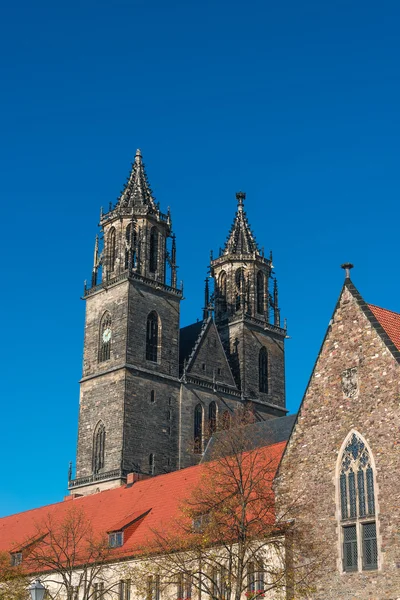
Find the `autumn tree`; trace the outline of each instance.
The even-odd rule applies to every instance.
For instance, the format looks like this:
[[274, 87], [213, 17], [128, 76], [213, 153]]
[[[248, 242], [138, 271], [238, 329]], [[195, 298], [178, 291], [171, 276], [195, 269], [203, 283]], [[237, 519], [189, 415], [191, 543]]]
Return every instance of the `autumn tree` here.
[[29, 580], [25, 575], [20, 565], [13, 566], [11, 565], [10, 554], [6, 552], [0, 552], [0, 600], [27, 600], [29, 592], [28, 593]]
[[100, 534], [95, 533], [90, 521], [81, 508], [72, 505], [67, 511], [62, 518], [50, 512], [40, 521], [35, 524], [36, 533], [26, 542], [27, 550], [23, 559], [23, 567], [27, 572], [39, 575], [47, 590], [47, 597], [56, 600], [60, 598], [72, 600], [96, 600], [116, 587], [115, 575], [112, 567], [109, 563], [111, 558], [111, 551], [106, 533]]
[[[277, 513], [272, 485], [285, 443], [254, 448], [254, 416], [252, 411], [242, 409], [232, 416], [230, 429], [218, 432], [212, 440], [211, 460], [200, 466], [201, 475], [198, 483], [182, 503], [180, 517], [172, 523], [152, 532], [153, 538], [141, 552], [147, 558], [135, 567], [143, 572], [141, 579], [148, 586], [147, 597], [152, 600], [157, 596], [156, 586], [177, 586], [177, 598], [191, 599], [193, 589], [215, 600], [239, 600], [243, 595], [252, 600], [267, 597], [281, 598], [306, 597], [313, 590], [313, 583], [322, 555], [319, 549], [308, 546], [306, 533], [298, 530], [295, 517], [299, 510], [307, 510], [306, 498], [300, 498], [283, 512]], [[300, 562], [294, 560], [295, 553], [301, 553], [301, 566], [293, 567]]]

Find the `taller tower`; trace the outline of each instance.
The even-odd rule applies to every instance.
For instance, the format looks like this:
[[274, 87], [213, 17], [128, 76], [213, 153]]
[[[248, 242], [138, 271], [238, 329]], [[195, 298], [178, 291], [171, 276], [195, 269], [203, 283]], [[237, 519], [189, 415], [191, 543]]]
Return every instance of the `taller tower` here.
[[[178, 452], [178, 413], [177, 406], [179, 394], [179, 314], [182, 292], [176, 286], [175, 239], [171, 232], [171, 214], [163, 214], [155, 201], [148, 182], [141, 154], [138, 149], [127, 183], [115, 206], [110, 205], [109, 212], [99, 215], [103, 247], [101, 252], [98, 236], [96, 238], [91, 287], [85, 287], [86, 312], [83, 369], [81, 384], [76, 476], [69, 484], [69, 489], [85, 493], [122, 484], [128, 472], [159, 473], [175, 469]], [[170, 251], [166, 244], [171, 238]]]
[[[237, 211], [225, 245], [216, 259], [211, 260], [211, 273], [214, 279], [215, 311], [215, 320], [228, 357], [237, 385], [245, 399], [257, 402], [264, 411], [273, 415], [285, 415], [284, 344], [286, 329], [281, 327], [277, 282], [273, 275], [272, 255], [267, 259], [259, 249], [247, 219], [244, 209], [245, 194], [239, 191], [236, 195], [237, 201]], [[272, 291], [270, 287], [271, 278], [273, 280]]]

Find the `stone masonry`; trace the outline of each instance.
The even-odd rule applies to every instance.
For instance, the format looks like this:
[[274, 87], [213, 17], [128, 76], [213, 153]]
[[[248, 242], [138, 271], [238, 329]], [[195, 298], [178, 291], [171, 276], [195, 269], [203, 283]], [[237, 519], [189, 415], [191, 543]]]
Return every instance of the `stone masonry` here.
[[[299, 412], [297, 420], [281, 464], [276, 484], [276, 491], [280, 508], [287, 510], [298, 498], [305, 500], [308, 508], [296, 516], [297, 526], [307, 533], [307, 540], [324, 559], [315, 584], [314, 600], [394, 600], [400, 597], [400, 483], [397, 475], [400, 467], [400, 445], [397, 440], [400, 427], [399, 352], [347, 277], [321, 349]], [[375, 465], [376, 522], [377, 530], [378, 567], [368, 570], [363, 567], [351, 572], [344, 571], [343, 552], [343, 534], [339, 501], [339, 453], [346, 438], [354, 429], [367, 443]], [[359, 556], [363, 551], [359, 540]]]

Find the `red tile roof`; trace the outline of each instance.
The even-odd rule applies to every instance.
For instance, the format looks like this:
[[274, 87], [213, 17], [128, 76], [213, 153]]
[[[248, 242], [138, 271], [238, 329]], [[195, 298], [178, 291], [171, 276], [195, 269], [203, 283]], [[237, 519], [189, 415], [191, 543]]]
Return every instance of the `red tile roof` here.
[[395, 345], [398, 350], [400, 350], [400, 314], [371, 304], [368, 304], [368, 306], [378, 321], [390, 338]]
[[[174, 526], [181, 513], [180, 509], [184, 500], [189, 497], [191, 490], [199, 483], [201, 474], [208, 466], [200, 465], [136, 482], [131, 486], [125, 486], [38, 508], [6, 517], [0, 519], [0, 551], [13, 551], [27, 545], [27, 541], [38, 537], [38, 527], [45, 519], [52, 518], [54, 522], [61, 523], [67, 516], [72, 507], [80, 508], [91, 525], [95, 535], [101, 535], [108, 531], [115, 531], [116, 526], [125, 528], [123, 548], [112, 549], [116, 557], [131, 556], [144, 547], [150, 544], [155, 530], [168, 529]], [[276, 470], [287, 442], [281, 442], [257, 450]], [[267, 483], [268, 488], [272, 489], [273, 472], [270, 479]]]

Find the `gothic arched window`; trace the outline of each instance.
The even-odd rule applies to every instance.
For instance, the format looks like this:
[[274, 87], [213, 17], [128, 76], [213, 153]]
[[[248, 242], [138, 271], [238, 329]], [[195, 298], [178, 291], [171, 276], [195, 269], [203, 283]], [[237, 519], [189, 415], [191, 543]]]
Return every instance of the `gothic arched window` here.
[[109, 271], [112, 272], [114, 271], [116, 258], [116, 232], [114, 227], [112, 227], [109, 232], [108, 237], [108, 261]]
[[266, 348], [262, 347], [259, 353], [259, 391], [264, 393], [268, 393], [268, 356]]
[[227, 280], [226, 273], [225, 271], [221, 271], [221, 272], [218, 279], [218, 286], [219, 296], [221, 304], [221, 310], [225, 311], [227, 307]]
[[157, 227], [153, 226], [150, 231], [150, 244], [149, 267], [149, 271], [153, 273], [157, 272], [158, 258], [158, 232]]
[[125, 269], [129, 269], [129, 261], [131, 260], [132, 263], [130, 268], [134, 268], [135, 258], [136, 236], [136, 232], [131, 222], [127, 226], [125, 233]]
[[245, 273], [243, 268], [237, 268], [235, 275], [236, 292], [235, 303], [235, 307], [236, 311], [240, 310], [242, 303], [242, 298], [244, 293], [245, 283], [244, 278], [245, 280]]
[[209, 405], [208, 412], [208, 420], [209, 434], [211, 435], [216, 431], [217, 425], [217, 406], [215, 401], [211, 401]]
[[103, 316], [100, 322], [99, 333], [99, 342], [98, 361], [102, 362], [106, 361], [110, 359], [111, 347], [111, 325], [112, 323], [110, 314], [107, 310], [103, 315]]
[[340, 457], [339, 493], [340, 499], [341, 539], [343, 571], [369, 570], [378, 568], [378, 556], [377, 535], [375, 515], [376, 507], [374, 477], [374, 470], [371, 453], [367, 447], [366, 443], [358, 433], [352, 431], [345, 444], [344, 449]]
[[157, 313], [153, 310], [148, 316], [147, 320], [146, 335], [146, 359], [150, 361], [157, 362], [158, 358], [158, 349], [159, 327], [159, 321]]
[[100, 421], [97, 425], [94, 433], [93, 442], [93, 455], [92, 459], [93, 473], [97, 473], [104, 468], [105, 448], [106, 432], [104, 424]]
[[194, 412], [194, 452], [198, 454], [202, 452], [203, 440], [203, 408], [200, 403], [196, 405]]
[[257, 313], [262, 314], [264, 313], [264, 275], [260, 270], [257, 274], [257, 283], [256, 281], [257, 288], [256, 292], [257, 298]]

